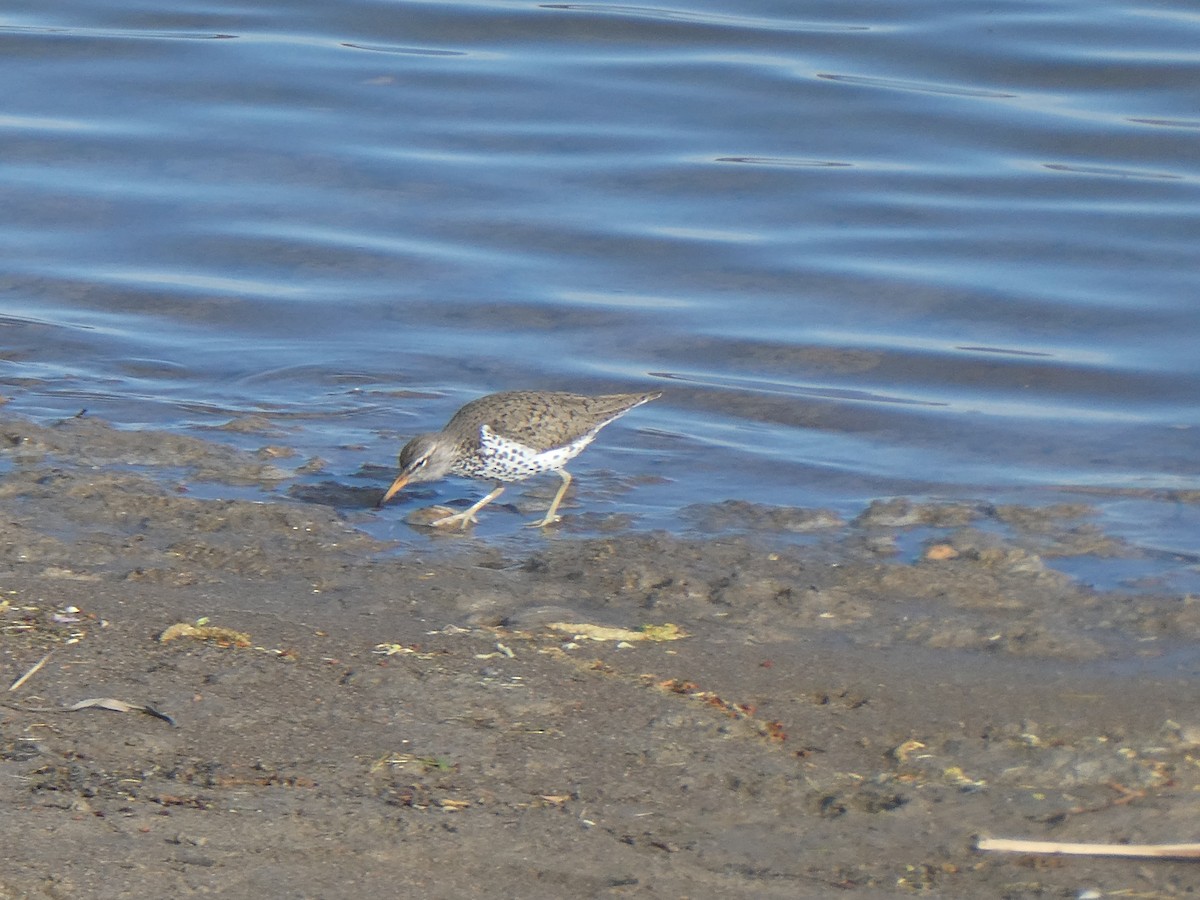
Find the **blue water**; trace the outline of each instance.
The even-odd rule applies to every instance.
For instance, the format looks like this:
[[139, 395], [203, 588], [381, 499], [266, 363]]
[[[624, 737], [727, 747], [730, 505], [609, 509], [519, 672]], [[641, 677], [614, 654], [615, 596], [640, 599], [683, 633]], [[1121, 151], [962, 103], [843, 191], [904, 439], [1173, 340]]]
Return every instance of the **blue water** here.
[[[613, 425], [576, 465], [582, 509], [633, 513], [639, 526], [687, 531], [681, 507], [730, 498], [857, 511], [872, 498], [896, 495], [1029, 502], [1075, 499], [1097, 504], [1101, 526], [1129, 541], [1138, 572], [1179, 588], [1200, 586], [1196, 565], [1170, 556], [1200, 550], [1200, 480], [1200, 151], [1200, 15], [1193, 2], [684, 2], [668, 7], [589, 3], [463, 2], [65, 2], [9, 4], [0, 17], [0, 382], [12, 409], [41, 418], [87, 410], [121, 424], [200, 432], [248, 412], [266, 416], [302, 454], [326, 459], [326, 471], [296, 480], [362, 481], [389, 464], [405, 436], [440, 425], [464, 400], [497, 389], [537, 387], [593, 391], [663, 388], [668, 396]], [[408, 542], [401, 507], [363, 526]], [[608, 473], [655, 477], [627, 492], [601, 491]], [[282, 442], [279, 435], [223, 434], [248, 446]], [[436, 489], [440, 500], [472, 493], [452, 482]], [[492, 516], [489, 528], [511, 531], [516, 518]]]

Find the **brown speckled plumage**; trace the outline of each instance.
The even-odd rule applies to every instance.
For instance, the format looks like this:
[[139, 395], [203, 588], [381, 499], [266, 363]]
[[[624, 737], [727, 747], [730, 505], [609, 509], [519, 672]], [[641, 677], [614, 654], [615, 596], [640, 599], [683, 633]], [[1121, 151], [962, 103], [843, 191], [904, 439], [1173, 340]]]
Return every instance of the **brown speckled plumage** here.
[[562, 392], [515, 391], [491, 394], [467, 403], [449, 421], [442, 431], [444, 435], [453, 436], [464, 454], [478, 452], [480, 444], [480, 427], [486, 423], [496, 434], [540, 452], [567, 445], [599, 429], [635, 406], [658, 397], [661, 393], [585, 396]]
[[661, 396], [661, 392], [588, 396], [562, 392], [516, 391], [487, 395], [463, 405], [440, 432], [415, 436], [402, 450], [399, 458], [401, 473], [379, 503], [385, 503], [406, 484], [436, 480], [451, 474], [495, 481], [495, 489], [469, 510], [439, 519], [434, 525], [459, 524], [463, 527], [476, 520], [473, 514], [502, 493], [503, 483], [521, 480], [543, 472], [557, 471], [564, 480], [545, 517], [536, 525], [543, 526], [557, 520], [556, 510], [572, 478], [563, 467], [581, 452], [604, 426], [635, 407]]

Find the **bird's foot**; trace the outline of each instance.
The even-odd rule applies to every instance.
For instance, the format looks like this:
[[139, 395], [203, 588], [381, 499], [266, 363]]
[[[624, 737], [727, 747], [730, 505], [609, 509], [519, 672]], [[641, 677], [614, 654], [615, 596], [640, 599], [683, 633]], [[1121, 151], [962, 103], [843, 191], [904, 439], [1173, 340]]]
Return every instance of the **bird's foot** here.
[[478, 520], [471, 509], [466, 511], [454, 514], [437, 519], [429, 523], [432, 527], [439, 528], [448, 528], [457, 525], [461, 530], [465, 531], [469, 525], [478, 524]]
[[559, 515], [548, 516], [536, 522], [526, 524], [526, 528], [544, 528], [562, 521], [562, 517]]

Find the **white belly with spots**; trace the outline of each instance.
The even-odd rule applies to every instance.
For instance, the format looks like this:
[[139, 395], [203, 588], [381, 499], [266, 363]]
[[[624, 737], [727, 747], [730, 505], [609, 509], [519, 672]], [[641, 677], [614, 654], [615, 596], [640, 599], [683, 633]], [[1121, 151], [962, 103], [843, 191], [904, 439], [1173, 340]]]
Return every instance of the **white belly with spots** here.
[[500, 436], [485, 425], [481, 429], [481, 454], [458, 463], [451, 471], [456, 475], [507, 482], [518, 481], [546, 472], [561, 469], [594, 439], [594, 432], [566, 446], [540, 452], [523, 444]]

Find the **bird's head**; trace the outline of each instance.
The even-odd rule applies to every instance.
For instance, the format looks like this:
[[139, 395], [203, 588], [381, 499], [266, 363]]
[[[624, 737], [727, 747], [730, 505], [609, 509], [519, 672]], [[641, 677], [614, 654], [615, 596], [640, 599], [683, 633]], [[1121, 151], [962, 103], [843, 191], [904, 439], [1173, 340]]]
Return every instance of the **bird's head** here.
[[407, 484], [436, 481], [448, 475], [454, 462], [454, 449], [440, 434], [430, 433], [416, 436], [405, 445], [399, 455], [400, 473], [379, 502], [380, 507], [387, 502]]

